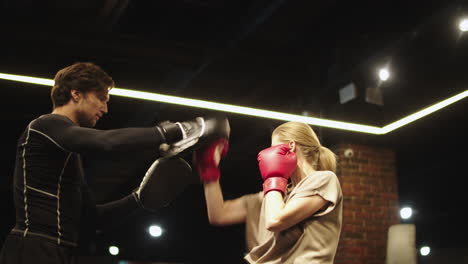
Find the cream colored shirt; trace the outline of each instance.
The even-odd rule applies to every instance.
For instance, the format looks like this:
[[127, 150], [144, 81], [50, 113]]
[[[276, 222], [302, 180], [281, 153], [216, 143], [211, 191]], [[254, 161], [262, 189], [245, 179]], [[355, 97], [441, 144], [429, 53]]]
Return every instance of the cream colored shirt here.
[[302, 179], [294, 188], [289, 188], [284, 198], [286, 204], [292, 200], [315, 195], [319, 195], [331, 203], [327, 208], [318, 212], [292, 227], [280, 232], [270, 232], [265, 227], [265, 205], [263, 201], [263, 192], [242, 196], [247, 211], [246, 228], [246, 240], [248, 253], [244, 258], [250, 263], [287, 264], [312, 264], [316, 263], [325, 264], [333, 263], [340, 236], [342, 221], [342, 206], [343, 198], [340, 184], [336, 175], [330, 171], [317, 171]]

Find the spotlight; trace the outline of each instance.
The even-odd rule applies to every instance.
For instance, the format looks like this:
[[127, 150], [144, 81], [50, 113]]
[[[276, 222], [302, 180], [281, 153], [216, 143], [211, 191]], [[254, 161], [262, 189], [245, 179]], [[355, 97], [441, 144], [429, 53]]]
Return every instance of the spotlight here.
[[422, 256], [426, 256], [430, 254], [430, 247], [428, 246], [424, 246], [420, 248], [420, 253]]
[[109, 249], [108, 248], [110, 254], [115, 256], [116, 255], [120, 254], [119, 253], [119, 248], [116, 246], [110, 246]]
[[468, 19], [465, 18], [465, 19], [460, 20], [459, 27], [459, 29], [463, 32], [464, 32], [468, 30]]
[[161, 227], [160, 227], [157, 225], [151, 225], [148, 229], [148, 231], [152, 237], [158, 237], [162, 235], [162, 231]]
[[405, 207], [400, 210], [400, 215], [402, 219], [409, 219], [412, 215], [412, 209], [409, 207]]
[[379, 71], [379, 76], [380, 80], [384, 81], [388, 80], [388, 79], [390, 76], [390, 74], [387, 68], [381, 68]]

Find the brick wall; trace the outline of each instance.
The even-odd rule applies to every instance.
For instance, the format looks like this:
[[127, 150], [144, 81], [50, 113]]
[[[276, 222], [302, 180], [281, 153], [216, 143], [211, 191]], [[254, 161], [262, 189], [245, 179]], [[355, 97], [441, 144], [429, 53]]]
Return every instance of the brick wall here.
[[[388, 229], [391, 225], [400, 223], [398, 212], [399, 208], [398, 199], [397, 177], [394, 151], [384, 148], [352, 144], [338, 144], [331, 149], [338, 155], [338, 170], [337, 174], [340, 180], [344, 196], [343, 215], [343, 227], [335, 261], [336, 264], [384, 264], [386, 251]], [[352, 157], [346, 157], [345, 152], [348, 148], [353, 151]]]

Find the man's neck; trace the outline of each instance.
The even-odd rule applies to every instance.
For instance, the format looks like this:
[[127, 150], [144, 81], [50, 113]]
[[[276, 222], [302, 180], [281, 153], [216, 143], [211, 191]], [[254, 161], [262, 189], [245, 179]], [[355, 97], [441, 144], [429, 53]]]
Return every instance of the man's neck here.
[[71, 120], [73, 123], [78, 124], [76, 117], [73, 110], [66, 106], [61, 106], [53, 109], [52, 114], [55, 114], [64, 116]]

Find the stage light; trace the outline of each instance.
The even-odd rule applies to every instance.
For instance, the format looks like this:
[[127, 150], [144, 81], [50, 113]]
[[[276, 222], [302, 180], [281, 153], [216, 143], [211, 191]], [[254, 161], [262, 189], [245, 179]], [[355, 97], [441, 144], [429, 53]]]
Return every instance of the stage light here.
[[383, 68], [379, 70], [379, 75], [378, 73], [380, 80], [384, 81], [388, 80], [389, 76], [390, 78], [390, 73], [388, 69], [387, 68]]
[[468, 29], [468, 19], [465, 18], [465, 19], [460, 20], [459, 25], [459, 29], [463, 32], [467, 31]]
[[0, 79], [23, 82], [29, 83], [42, 85], [53, 86], [54, 84], [54, 80], [41, 78], [25, 76], [20, 75], [8, 74], [0, 73]]
[[110, 254], [115, 256], [116, 255], [120, 254], [119, 253], [119, 248], [116, 246], [110, 246], [109, 249], [108, 248]]
[[430, 250], [431, 251], [429, 246], [422, 246], [420, 249], [420, 253], [422, 256], [426, 256], [430, 254]]
[[162, 230], [160, 226], [156, 225], [151, 225], [148, 229], [148, 231], [152, 237], [160, 237], [162, 234]]
[[468, 96], [468, 90], [467, 90], [451, 97], [419, 111], [383, 127], [382, 128], [382, 133], [385, 134], [390, 132], [396, 129], [413, 122], [434, 112], [463, 99]]
[[[333, 120], [279, 112], [226, 104], [186, 98], [166, 95], [119, 88], [113, 88], [109, 93], [113, 95], [172, 104], [187, 106], [232, 113], [259, 117], [287, 121], [298, 121], [307, 123], [311, 125], [331, 128], [371, 134], [380, 135], [388, 133], [396, 129], [432, 113], [458, 101], [463, 99], [468, 96], [468, 90], [467, 90], [422, 110], [383, 127], [382, 128], [373, 126]], [[50, 86], [54, 84], [54, 80], [18, 75], [0, 73], [0, 79]]]
[[412, 209], [409, 207], [405, 207], [400, 210], [400, 217], [403, 219], [409, 219], [412, 215]]

